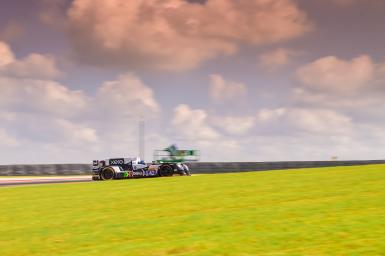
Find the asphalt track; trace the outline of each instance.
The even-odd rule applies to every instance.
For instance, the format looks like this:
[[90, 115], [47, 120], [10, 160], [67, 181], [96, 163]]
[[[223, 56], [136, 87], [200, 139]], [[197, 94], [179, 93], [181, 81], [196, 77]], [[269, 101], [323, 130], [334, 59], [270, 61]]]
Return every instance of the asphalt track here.
[[62, 183], [83, 182], [88, 182], [92, 181], [91, 176], [92, 175], [87, 175], [89, 176], [63, 176], [41, 177], [22, 177], [0, 178], [0, 187], [3, 186], [11, 186], [28, 185], [43, 184]]

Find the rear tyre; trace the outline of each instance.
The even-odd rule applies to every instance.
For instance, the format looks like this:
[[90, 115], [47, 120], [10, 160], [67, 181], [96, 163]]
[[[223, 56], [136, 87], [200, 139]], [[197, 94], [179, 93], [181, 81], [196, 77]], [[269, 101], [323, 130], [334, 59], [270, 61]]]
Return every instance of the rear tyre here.
[[172, 166], [168, 165], [163, 165], [160, 167], [159, 174], [161, 176], [173, 176], [174, 172], [174, 170]]
[[101, 175], [102, 180], [110, 180], [114, 179], [115, 175], [115, 173], [114, 169], [110, 167], [107, 167], [102, 170]]

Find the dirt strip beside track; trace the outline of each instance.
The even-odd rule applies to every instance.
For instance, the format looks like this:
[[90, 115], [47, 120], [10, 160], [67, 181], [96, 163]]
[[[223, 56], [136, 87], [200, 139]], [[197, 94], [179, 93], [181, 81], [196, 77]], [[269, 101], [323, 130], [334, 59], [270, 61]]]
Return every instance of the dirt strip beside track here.
[[15, 177], [9, 178], [0, 178], [0, 186], [8, 186], [27, 185], [38, 184], [59, 183], [80, 182], [87, 182], [92, 181], [91, 176], [89, 175], [87, 176], [64, 176], [58, 177], [60, 176], [48, 177], [25, 177], [19, 178]]

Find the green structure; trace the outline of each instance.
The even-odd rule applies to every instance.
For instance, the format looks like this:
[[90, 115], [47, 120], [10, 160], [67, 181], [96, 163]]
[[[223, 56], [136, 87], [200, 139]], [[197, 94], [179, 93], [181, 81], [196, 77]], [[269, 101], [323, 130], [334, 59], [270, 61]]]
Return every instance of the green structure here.
[[175, 144], [172, 145], [162, 150], [156, 150], [154, 153], [154, 161], [157, 163], [178, 163], [187, 162], [198, 161], [200, 156], [200, 152], [197, 150], [187, 149], [179, 150]]

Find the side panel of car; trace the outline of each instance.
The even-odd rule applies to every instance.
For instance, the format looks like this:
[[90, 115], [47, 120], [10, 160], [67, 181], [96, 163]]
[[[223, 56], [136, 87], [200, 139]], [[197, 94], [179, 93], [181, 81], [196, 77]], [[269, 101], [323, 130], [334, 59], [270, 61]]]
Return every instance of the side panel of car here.
[[148, 177], [165, 176], [173, 176], [174, 174], [185, 175], [190, 175], [189, 169], [186, 164], [178, 163], [170, 163], [154, 164], [148, 165], [140, 163], [128, 161], [132, 159], [124, 158], [116, 158], [97, 161], [99, 160], [94, 160], [92, 166], [92, 179], [95, 180], [121, 179], [140, 178]]

